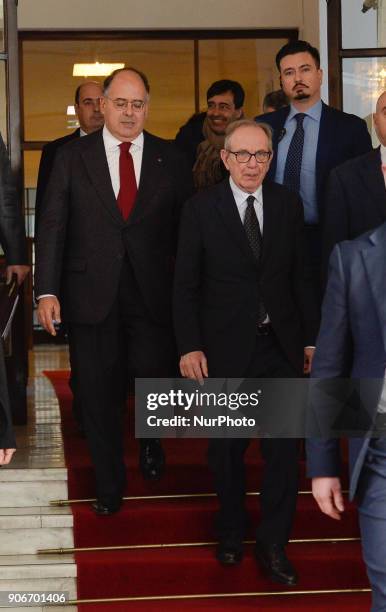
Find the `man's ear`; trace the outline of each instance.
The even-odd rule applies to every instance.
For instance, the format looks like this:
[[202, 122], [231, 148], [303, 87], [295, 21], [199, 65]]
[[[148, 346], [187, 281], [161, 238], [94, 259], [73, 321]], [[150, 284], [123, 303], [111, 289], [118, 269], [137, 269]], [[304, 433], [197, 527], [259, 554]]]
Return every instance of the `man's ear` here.
[[228, 151], [224, 150], [226, 149], [221, 149], [220, 154], [221, 159], [225, 166], [227, 170], [229, 170], [228, 159]]

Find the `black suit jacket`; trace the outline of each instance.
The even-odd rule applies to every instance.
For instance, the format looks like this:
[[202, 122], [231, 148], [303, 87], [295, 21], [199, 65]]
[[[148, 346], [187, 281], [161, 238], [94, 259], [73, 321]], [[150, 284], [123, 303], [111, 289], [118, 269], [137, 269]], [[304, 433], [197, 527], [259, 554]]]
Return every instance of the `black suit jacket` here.
[[18, 196], [17, 190], [10, 164], [6, 147], [0, 134], [0, 243], [5, 255], [7, 265], [28, 264], [27, 246], [26, 244], [24, 219], [22, 213], [21, 202]]
[[[25, 234], [25, 227], [20, 202], [5, 145], [0, 134], [0, 243], [5, 255], [7, 265], [28, 264], [27, 248]], [[3, 351], [2, 339], [0, 336], [0, 448], [12, 448], [16, 446], [12, 429], [11, 418]]]
[[328, 260], [333, 247], [339, 242], [356, 238], [361, 234], [382, 224], [386, 219], [386, 191], [379, 148], [357, 158], [350, 160], [334, 169], [331, 173], [327, 186], [325, 200], [325, 215], [323, 233], [323, 266], [324, 278], [326, 278], [328, 265]]
[[[345, 161], [370, 151], [372, 147], [371, 140], [365, 121], [352, 114], [345, 113], [322, 103], [322, 109], [316, 158], [316, 189], [318, 205], [322, 223], [324, 214], [323, 205], [326, 182], [331, 170]], [[256, 121], [268, 123], [273, 128], [273, 146], [274, 154], [267, 178], [274, 180], [276, 172], [278, 143], [284, 134], [284, 125], [290, 111], [290, 105], [277, 111], [256, 117]]]
[[262, 292], [263, 300], [279, 342], [288, 359], [298, 372], [302, 372], [304, 346], [314, 344], [318, 326], [318, 315], [303, 279], [303, 213], [300, 199], [281, 185], [267, 182], [263, 184], [263, 208], [264, 219], [262, 260], [258, 268], [247, 239], [229, 183], [226, 178], [222, 183], [198, 194], [186, 203], [181, 222], [175, 278], [174, 301], [174, 317], [177, 342], [180, 355], [200, 349], [206, 353], [210, 376], [243, 377], [253, 354], [256, 336], [258, 291]]
[[66, 320], [73, 323], [94, 324], [101, 322], [110, 311], [117, 294], [123, 259], [127, 253], [146, 305], [155, 320], [165, 322], [171, 319], [171, 289], [177, 227], [181, 205], [192, 192], [191, 173], [183, 156], [168, 142], [145, 132], [140, 184], [133, 211], [127, 222], [122, 219], [112, 187], [101, 130], [92, 134], [72, 141], [59, 149], [43, 203], [43, 210], [37, 238], [36, 259], [35, 293], [60, 295]]
[[57, 150], [65, 144], [72, 141], [72, 140], [80, 137], [80, 128], [63, 137], [57, 139], [47, 144], [43, 147], [39, 167], [36, 192], [35, 211], [35, 236], [37, 235], [38, 229], [38, 225], [40, 220], [42, 204], [46, 188], [48, 184], [51, 174]]

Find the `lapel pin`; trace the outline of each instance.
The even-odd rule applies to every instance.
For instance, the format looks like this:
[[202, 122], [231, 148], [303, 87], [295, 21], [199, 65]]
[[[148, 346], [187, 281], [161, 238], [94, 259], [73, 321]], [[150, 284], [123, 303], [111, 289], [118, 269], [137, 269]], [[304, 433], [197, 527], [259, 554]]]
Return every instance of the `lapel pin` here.
[[158, 163], [162, 163], [162, 161], [163, 161], [161, 157], [158, 157], [157, 160]]

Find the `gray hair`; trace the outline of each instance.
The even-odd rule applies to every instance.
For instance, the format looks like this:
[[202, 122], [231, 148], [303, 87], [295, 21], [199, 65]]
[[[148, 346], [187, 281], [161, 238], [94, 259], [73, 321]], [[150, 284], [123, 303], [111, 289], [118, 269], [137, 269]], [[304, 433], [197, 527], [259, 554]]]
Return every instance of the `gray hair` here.
[[224, 148], [229, 150], [230, 142], [232, 136], [236, 130], [242, 127], [249, 127], [261, 129], [267, 137], [269, 150], [272, 152], [273, 147], [272, 144], [272, 129], [270, 125], [264, 122], [259, 123], [251, 119], [240, 119], [230, 123], [227, 128], [225, 133], [225, 137]]

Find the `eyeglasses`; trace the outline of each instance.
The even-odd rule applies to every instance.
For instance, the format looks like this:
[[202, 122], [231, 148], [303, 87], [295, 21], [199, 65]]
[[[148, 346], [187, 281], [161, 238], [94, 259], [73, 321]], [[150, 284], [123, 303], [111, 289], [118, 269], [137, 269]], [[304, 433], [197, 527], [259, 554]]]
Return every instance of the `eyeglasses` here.
[[260, 163], [264, 163], [268, 161], [272, 155], [272, 151], [261, 150], [254, 152], [256, 153], [251, 153], [245, 150], [238, 151], [234, 151], [226, 150], [235, 156], [237, 162], [242, 163], [248, 163], [253, 156], [255, 158], [256, 162]]
[[111, 101], [114, 107], [118, 110], [127, 110], [130, 105], [131, 110], [136, 112], [140, 112], [145, 106], [146, 102], [142, 100], [129, 100], [122, 98], [111, 99], [107, 96], [104, 97]]

